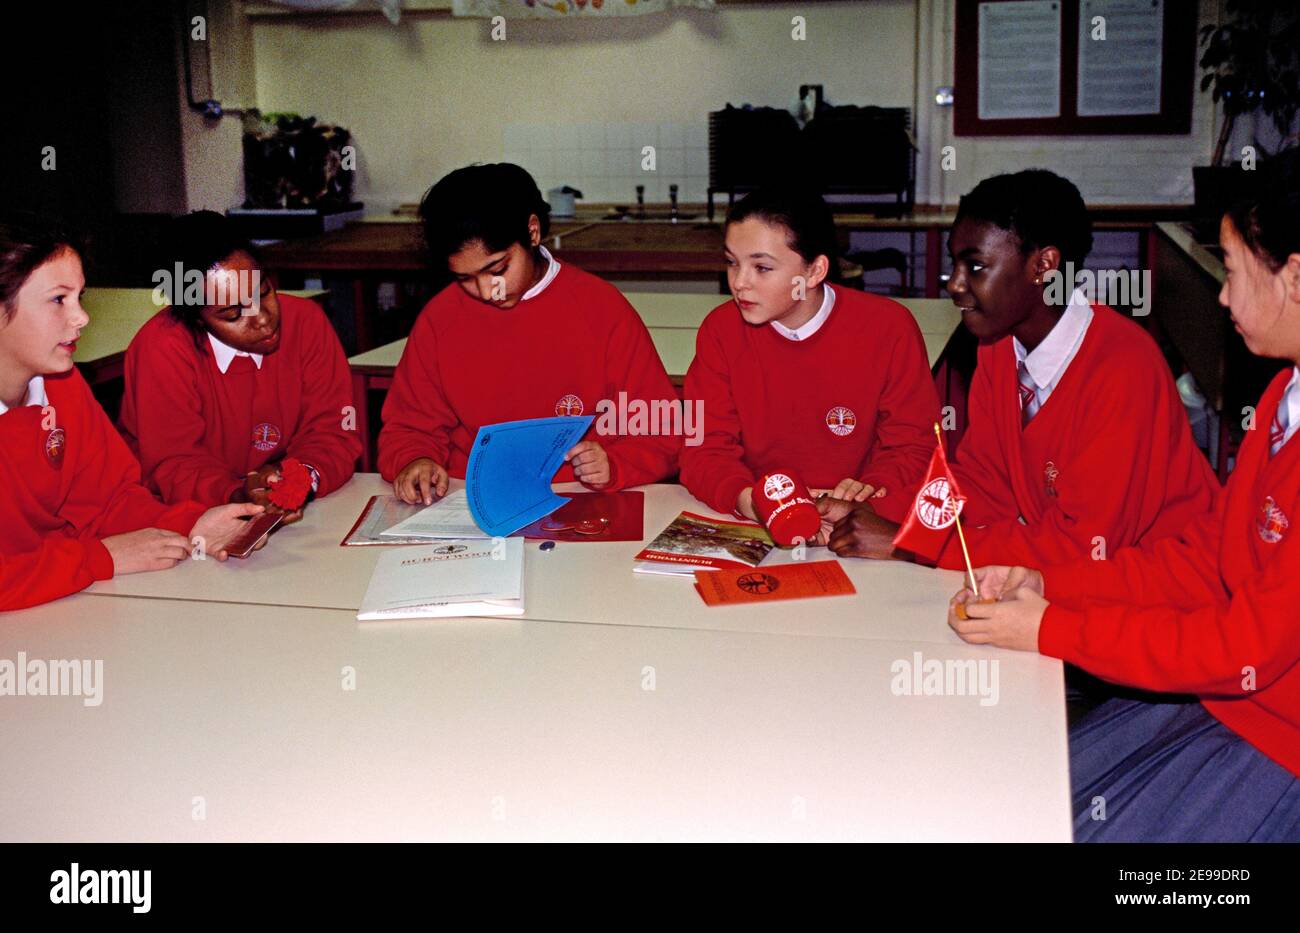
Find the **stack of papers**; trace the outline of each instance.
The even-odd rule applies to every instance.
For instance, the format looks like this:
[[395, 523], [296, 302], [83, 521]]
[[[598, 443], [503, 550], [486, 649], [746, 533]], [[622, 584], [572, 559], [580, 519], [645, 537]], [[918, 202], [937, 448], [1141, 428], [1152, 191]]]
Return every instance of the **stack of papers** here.
[[431, 545], [409, 547], [387, 552], [379, 559], [357, 616], [360, 621], [476, 616], [522, 615], [524, 611], [523, 586], [523, 538], [495, 539], [471, 539], [450, 540]]
[[468, 496], [465, 488], [451, 492], [408, 518], [379, 533], [380, 538], [480, 539], [489, 537], [479, 529], [470, 512]]

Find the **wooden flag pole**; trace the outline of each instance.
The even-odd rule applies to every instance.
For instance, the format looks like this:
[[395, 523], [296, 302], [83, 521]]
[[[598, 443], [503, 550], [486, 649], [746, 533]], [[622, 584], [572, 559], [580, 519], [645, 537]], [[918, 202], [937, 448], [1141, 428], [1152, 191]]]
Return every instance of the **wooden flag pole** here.
[[[960, 505], [955, 506], [954, 519], [966, 566], [971, 591], [977, 600], [979, 596], [978, 587], [961, 524], [959, 512], [960, 512]], [[933, 425], [937, 441], [941, 448], [943, 447], [943, 436], [939, 425], [936, 421]], [[945, 467], [947, 465], [946, 452], [944, 458]]]

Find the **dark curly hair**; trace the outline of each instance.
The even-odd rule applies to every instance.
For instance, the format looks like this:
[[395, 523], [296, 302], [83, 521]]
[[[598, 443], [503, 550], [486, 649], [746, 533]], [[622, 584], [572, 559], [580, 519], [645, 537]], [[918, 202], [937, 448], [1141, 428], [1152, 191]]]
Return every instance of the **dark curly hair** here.
[[997, 175], [983, 180], [959, 201], [956, 221], [969, 218], [986, 222], [1014, 234], [1019, 240], [1022, 254], [1052, 245], [1060, 251], [1063, 263], [1070, 262], [1079, 267], [1093, 246], [1092, 226], [1082, 196], [1074, 184], [1064, 177], [1043, 169], [1030, 169], [1015, 173]]

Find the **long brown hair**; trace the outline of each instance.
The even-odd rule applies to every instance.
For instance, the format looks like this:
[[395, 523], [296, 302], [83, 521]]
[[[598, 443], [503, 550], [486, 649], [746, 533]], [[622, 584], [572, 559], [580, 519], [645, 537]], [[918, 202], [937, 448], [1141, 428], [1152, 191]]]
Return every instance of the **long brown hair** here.
[[85, 247], [80, 236], [60, 223], [25, 213], [0, 216], [0, 312], [6, 324], [15, 312], [17, 295], [32, 273], [38, 268], [66, 250], [73, 251], [84, 263]]

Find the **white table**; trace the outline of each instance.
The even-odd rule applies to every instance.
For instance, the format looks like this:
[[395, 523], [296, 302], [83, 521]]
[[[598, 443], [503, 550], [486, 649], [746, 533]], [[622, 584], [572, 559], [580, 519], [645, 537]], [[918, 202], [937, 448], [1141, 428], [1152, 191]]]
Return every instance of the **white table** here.
[[[839, 561], [858, 590], [857, 595], [754, 606], [707, 607], [687, 579], [632, 573], [633, 558], [645, 542], [563, 542], [545, 553], [534, 542], [525, 549], [527, 619], [582, 623], [887, 640], [956, 646], [962, 643], [946, 624], [946, 603], [962, 586], [962, 574], [899, 562], [881, 562], [850, 558]], [[391, 494], [391, 487], [375, 474], [357, 474], [346, 486], [310, 506], [302, 522], [276, 532], [265, 549], [245, 561], [189, 561], [164, 573], [127, 575], [92, 585], [91, 592], [99, 594], [357, 611], [382, 547], [338, 547], [371, 495]], [[683, 510], [717, 516], [678, 484], [641, 487], [645, 494], [644, 541], [652, 539]], [[838, 559], [827, 548], [808, 548], [807, 560]], [[576, 483], [555, 486], [560, 491], [582, 490]], [[452, 480], [452, 489], [464, 487], [463, 481]]]
[[[1055, 662], [958, 645], [488, 619], [359, 626], [350, 612], [82, 595], [2, 617], [0, 656], [103, 660], [103, 704], [88, 709], [78, 697], [6, 697], [0, 700], [0, 731], [5, 747], [5, 793], [0, 795], [0, 840], [9, 841], [540, 839], [649, 840], [1069, 840], [1070, 824], [1060, 667]], [[893, 695], [891, 665], [920, 650], [929, 658], [998, 661], [1000, 702], [985, 707], [973, 696], [923, 697]], [[251, 585], [254, 562], [226, 576]], [[355, 670], [355, 690], [343, 689], [343, 668]]]

